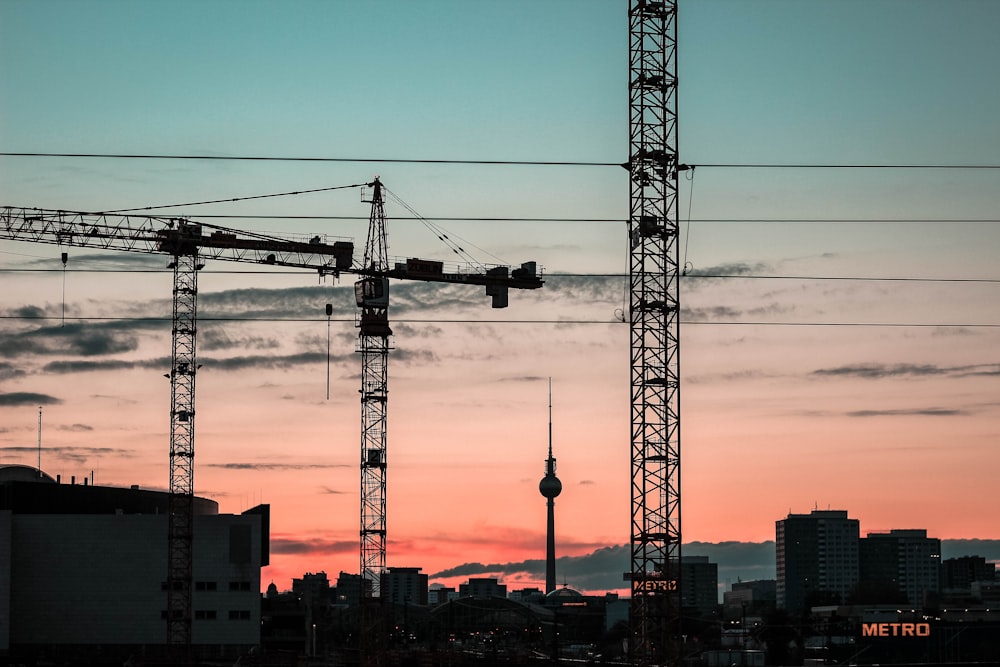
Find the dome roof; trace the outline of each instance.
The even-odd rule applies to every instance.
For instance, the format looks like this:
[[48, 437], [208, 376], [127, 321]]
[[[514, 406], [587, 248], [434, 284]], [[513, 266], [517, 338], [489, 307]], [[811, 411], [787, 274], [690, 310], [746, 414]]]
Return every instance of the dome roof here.
[[25, 481], [32, 482], [55, 483], [54, 479], [42, 471], [35, 467], [17, 464], [0, 465], [0, 482], [13, 481], [23, 482]]
[[581, 598], [584, 596], [580, 592], [570, 588], [565, 585], [563, 587], [552, 591], [546, 595], [546, 598], [575, 599]]

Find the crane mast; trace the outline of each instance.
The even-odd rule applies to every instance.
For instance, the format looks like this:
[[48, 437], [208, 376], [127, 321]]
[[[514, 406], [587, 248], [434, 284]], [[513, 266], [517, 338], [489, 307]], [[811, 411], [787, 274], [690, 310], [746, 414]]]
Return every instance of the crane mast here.
[[[360, 562], [361, 584], [361, 654], [365, 664], [377, 664], [381, 652], [379, 642], [382, 636], [381, 578], [386, 566], [386, 468], [388, 376], [388, 353], [392, 346], [392, 333], [388, 323], [389, 280], [383, 275], [372, 275], [358, 280], [355, 285], [356, 303], [360, 310], [357, 325], [359, 329], [358, 348], [362, 362], [360, 397], [361, 409], [361, 455], [360, 460], [361, 482]], [[387, 236], [381, 182], [377, 179], [372, 184], [371, 211], [362, 269], [383, 274], [388, 269]]]
[[677, 8], [675, 0], [629, 0], [629, 151], [630, 195], [629, 229], [631, 449], [631, 569], [626, 575], [631, 582], [631, 652], [637, 664], [680, 664], [681, 579], [680, 402], [680, 326], [677, 177], [685, 167], [677, 162], [677, 71], [676, 48]]

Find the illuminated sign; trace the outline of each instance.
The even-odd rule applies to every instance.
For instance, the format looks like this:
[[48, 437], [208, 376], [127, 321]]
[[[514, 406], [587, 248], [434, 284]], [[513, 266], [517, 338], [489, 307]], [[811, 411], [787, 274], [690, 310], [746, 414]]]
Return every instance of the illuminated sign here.
[[635, 586], [636, 591], [665, 591], [669, 592], [678, 590], [676, 580], [660, 579], [649, 579], [638, 582]]
[[926, 637], [930, 635], [930, 623], [904, 623], [894, 622], [892, 623], [884, 622], [882, 623], [864, 623], [862, 627], [862, 637]]

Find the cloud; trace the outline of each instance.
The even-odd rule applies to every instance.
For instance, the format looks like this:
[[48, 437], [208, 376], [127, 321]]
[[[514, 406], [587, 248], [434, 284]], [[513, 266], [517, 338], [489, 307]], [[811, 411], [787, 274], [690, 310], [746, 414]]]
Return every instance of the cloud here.
[[948, 539], [941, 542], [941, 558], [946, 559], [967, 556], [980, 556], [991, 562], [1000, 563], [1000, 540], [994, 539]]
[[703, 268], [692, 268], [687, 270], [684, 275], [691, 278], [696, 278], [717, 279], [721, 276], [742, 276], [767, 273], [771, 271], [771, 267], [764, 263], [749, 264], [740, 262], [734, 262], [732, 263], [725, 263]]
[[305, 464], [300, 464], [269, 462], [231, 462], [229, 463], [204, 463], [199, 465], [210, 468], [216, 468], [230, 470], [261, 470], [270, 471], [301, 470], [343, 468], [352, 467], [345, 464], [323, 464], [319, 463]]
[[271, 535], [270, 550], [272, 554], [293, 555], [308, 555], [327, 556], [333, 554], [352, 554], [357, 552], [358, 544], [356, 540], [334, 540], [322, 538], [300, 538], [282, 535]]
[[729, 320], [738, 318], [744, 314], [744, 311], [726, 306], [713, 306], [715, 307], [697, 308], [688, 308], [682, 307], [681, 317], [686, 321], [708, 321], [725, 319]]
[[22, 369], [9, 362], [0, 362], [0, 381], [14, 379], [23, 377], [28, 374]]
[[94, 430], [92, 426], [76, 423], [77, 424], [65, 425], [60, 425], [55, 428], [60, 431], [75, 432], [90, 432]]
[[118, 324], [113, 325], [106, 323], [95, 325], [80, 323], [68, 323], [63, 326], [45, 326], [21, 332], [4, 332], [5, 341], [0, 355], [9, 358], [17, 358], [26, 355], [68, 355], [88, 357], [109, 355], [134, 351], [138, 346], [138, 339], [134, 332], [135, 327], [130, 326], [128, 331], [117, 331]]
[[[683, 544], [682, 551], [683, 556], [706, 556], [718, 566], [718, 577], [721, 588], [728, 589], [733, 582], [776, 579], [776, 547], [774, 541], [756, 542], [727, 541], [718, 543], [694, 542]], [[587, 555], [557, 558], [557, 575], [560, 581], [566, 581], [571, 587], [584, 591], [604, 591], [628, 588], [622, 576], [630, 567], [630, 548], [626, 545], [597, 548]], [[527, 574], [540, 579], [544, 577], [545, 562], [541, 558], [505, 563], [485, 563], [469, 562], [431, 574], [431, 578], [445, 579], [489, 575], [500, 577]], [[993, 562], [1000, 561], [1000, 540], [980, 539], [961, 539], [957, 540], [942, 540], [942, 558], [976, 555]]]
[[[71, 374], [87, 372], [114, 371], [130, 370], [135, 368], [150, 367], [151, 361], [131, 361], [110, 359], [101, 361], [79, 360], [57, 361], [46, 363], [42, 368], [42, 372], [54, 374]], [[169, 369], [169, 361], [165, 361], [164, 369]]]
[[813, 370], [812, 375], [831, 377], [849, 377], [867, 379], [930, 377], [943, 376], [957, 378], [976, 376], [1000, 376], [1000, 364], [981, 364], [965, 366], [945, 367], [929, 364], [888, 364], [868, 363]]
[[917, 408], [913, 409], [862, 410], [845, 412], [845, 415], [851, 417], [905, 416], [966, 416], [973, 413], [963, 410], [939, 408]]
[[[76, 464], [82, 464], [93, 458], [98, 458], [106, 456], [111, 456], [119, 458], [129, 458], [134, 455], [134, 451], [129, 449], [102, 447], [68, 446], [58, 446], [54, 447], [46, 446], [42, 450], [46, 459], [53, 458], [59, 461]], [[33, 454], [39, 452], [37, 447], [20, 446], [0, 447], [0, 451], [13, 454]]]
[[[304, 352], [290, 355], [251, 355], [231, 357], [222, 357], [212, 358], [200, 357], [199, 362], [207, 368], [222, 371], [237, 371], [249, 368], [257, 370], [268, 369], [289, 369], [296, 366], [313, 364], [326, 363], [327, 358], [325, 352]], [[348, 355], [337, 356], [337, 361], [347, 361]]]
[[254, 349], [261, 350], [278, 348], [281, 344], [278, 339], [269, 337], [246, 335], [235, 337], [222, 327], [209, 327], [201, 329], [198, 341], [199, 350]]
[[18, 407], [28, 405], [49, 405], [60, 404], [64, 401], [55, 397], [45, 394], [26, 392], [12, 392], [10, 393], [0, 393], [0, 407]]

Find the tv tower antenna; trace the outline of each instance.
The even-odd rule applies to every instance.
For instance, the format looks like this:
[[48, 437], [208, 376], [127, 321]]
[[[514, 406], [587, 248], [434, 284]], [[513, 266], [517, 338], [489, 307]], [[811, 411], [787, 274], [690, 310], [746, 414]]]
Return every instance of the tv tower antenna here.
[[539, 484], [539, 490], [542, 496], [547, 499], [547, 535], [546, 558], [546, 594], [550, 593], [556, 589], [555, 556], [554, 519], [554, 499], [561, 493], [562, 487], [561, 481], [556, 477], [556, 460], [553, 456], [552, 431], [552, 394], [550, 377], [549, 382], [549, 439], [548, 456], [545, 475]]

